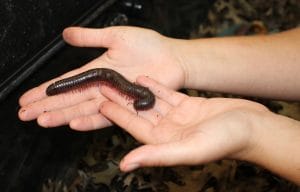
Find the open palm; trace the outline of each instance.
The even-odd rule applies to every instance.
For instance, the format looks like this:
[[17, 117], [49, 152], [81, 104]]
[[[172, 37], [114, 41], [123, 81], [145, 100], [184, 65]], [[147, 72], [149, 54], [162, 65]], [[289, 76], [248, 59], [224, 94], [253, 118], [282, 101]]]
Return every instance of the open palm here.
[[124, 75], [129, 80], [134, 81], [138, 75], [147, 75], [174, 89], [181, 87], [183, 84], [184, 75], [179, 62], [180, 58], [175, 58], [174, 55], [179, 55], [172, 52], [176, 50], [170, 44], [171, 39], [162, 36], [154, 31], [140, 28], [130, 27], [109, 27], [111, 28], [97, 29], [71, 28], [65, 30], [63, 34], [66, 41], [75, 46], [88, 47], [104, 47], [108, 48], [106, 52], [96, 59], [80, 68], [67, 73], [28, 91], [20, 99], [21, 108], [19, 112], [20, 119], [27, 121], [32, 120], [37, 118], [40, 125], [44, 127], [53, 127], [68, 124], [75, 128], [83, 121], [93, 122], [93, 126], [89, 129], [94, 129], [104, 127], [111, 123], [98, 113], [99, 104], [105, 99], [99, 92], [99, 88], [95, 87], [79, 93], [64, 94], [51, 97], [46, 96], [45, 91], [47, 86], [53, 82], [85, 71], [92, 68], [104, 67], [113, 69]]
[[121, 167], [125, 172], [141, 166], [166, 166], [182, 164], [197, 164], [219, 159], [225, 157], [229, 157], [245, 149], [248, 145], [248, 141], [251, 136], [251, 127], [256, 117], [268, 111], [264, 106], [247, 100], [218, 98], [210, 99], [195, 97], [191, 97], [167, 88], [160, 84], [146, 77], [139, 77], [137, 82], [151, 89], [157, 97], [156, 103], [153, 109], [148, 111], [136, 112], [121, 95], [107, 87], [102, 87], [101, 92], [113, 101], [103, 102], [100, 107], [100, 112], [106, 117], [117, 124], [128, 132], [145, 145], [133, 151], [127, 155], [121, 165]]

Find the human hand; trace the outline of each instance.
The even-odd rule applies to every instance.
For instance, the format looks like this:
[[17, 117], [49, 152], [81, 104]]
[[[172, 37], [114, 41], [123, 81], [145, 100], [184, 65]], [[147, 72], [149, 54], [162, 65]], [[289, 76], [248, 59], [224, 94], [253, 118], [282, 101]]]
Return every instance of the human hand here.
[[46, 96], [45, 91], [47, 86], [57, 80], [77, 74], [92, 68], [104, 67], [113, 69], [122, 74], [131, 81], [134, 81], [138, 75], [146, 75], [156, 79], [161, 83], [175, 89], [183, 86], [184, 74], [180, 61], [176, 52], [176, 40], [165, 37], [153, 31], [145, 29], [133, 27], [112, 27], [101, 29], [89, 29], [73, 27], [65, 30], [63, 34], [64, 39], [69, 43], [75, 46], [86, 47], [105, 47], [109, 49], [106, 52], [96, 59], [80, 68], [70, 72], [30, 90], [23, 95], [19, 101], [21, 108], [19, 112], [19, 118], [24, 121], [37, 119], [39, 124], [44, 127], [53, 127], [68, 124], [75, 129], [84, 122], [91, 126], [86, 129], [94, 129], [104, 127], [110, 125], [110, 122], [98, 113], [99, 104], [105, 99], [99, 92], [97, 87], [92, 88], [79, 93], [62, 94], [50, 97]]
[[[146, 111], [140, 111], [137, 113], [125, 99], [109, 87], [101, 87], [101, 92], [112, 101], [105, 101], [100, 106], [100, 112], [106, 117], [124, 129], [141, 142], [146, 144], [128, 153], [121, 162], [120, 167], [122, 171], [130, 171], [139, 167], [152, 166], [196, 165], [224, 158], [234, 158], [243, 159], [246, 154], [251, 151], [255, 141], [254, 129], [260, 123], [263, 116], [270, 113], [267, 108], [260, 104], [246, 100], [238, 99], [215, 98], [209, 99], [197, 97], [190, 97], [184, 94], [171, 90], [156, 82], [146, 77], [142, 76], [137, 79], [138, 83], [150, 89], [157, 97], [156, 103], [153, 109]], [[82, 124], [80, 131], [92, 125]]]

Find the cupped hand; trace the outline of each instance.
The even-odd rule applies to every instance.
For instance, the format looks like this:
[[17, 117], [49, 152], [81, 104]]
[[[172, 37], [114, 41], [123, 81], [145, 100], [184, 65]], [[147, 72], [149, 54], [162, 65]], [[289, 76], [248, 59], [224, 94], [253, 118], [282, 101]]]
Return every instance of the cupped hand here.
[[85, 129], [95, 129], [111, 125], [108, 120], [98, 113], [99, 104], [105, 99], [98, 90], [100, 89], [96, 87], [80, 92], [75, 92], [48, 97], [45, 93], [47, 86], [57, 80], [78, 74], [92, 68], [99, 68], [104, 67], [113, 69], [122, 74], [129, 80], [134, 81], [138, 75], [146, 75], [156, 79], [161, 83], [169, 87], [176, 89], [182, 86], [184, 82], [184, 72], [180, 62], [179, 54], [176, 53], [176, 40], [165, 37], [151, 30], [134, 27], [112, 27], [100, 29], [91, 29], [75, 27], [64, 29], [63, 38], [72, 45], [82, 47], [103, 47], [108, 48], [107, 51], [96, 59], [80, 68], [72, 71], [32, 89], [28, 91], [21, 97], [19, 101], [21, 108], [19, 112], [19, 118], [24, 121], [37, 119], [39, 124], [44, 127], [53, 127], [68, 124], [73, 128], [77, 128], [79, 122], [86, 121], [86, 125], [92, 125]]
[[[126, 171], [130, 171], [139, 167], [154, 166], [193, 165], [209, 162], [223, 158], [238, 158], [244, 153], [251, 150], [253, 133], [253, 128], [264, 114], [270, 112], [263, 105], [250, 101], [239, 99], [213, 98], [209, 99], [198, 97], [190, 97], [186, 95], [172, 90], [147, 77], [143, 76], [137, 79], [137, 82], [153, 91], [157, 98], [154, 108], [150, 110], [136, 112], [128, 102], [124, 98], [109, 87], [102, 87], [101, 92], [112, 101], [104, 101], [100, 106], [100, 111], [104, 116], [124, 129], [141, 142], [146, 144], [128, 153], [120, 164], [121, 170]], [[82, 128], [84, 131], [86, 125], [82, 122]]]

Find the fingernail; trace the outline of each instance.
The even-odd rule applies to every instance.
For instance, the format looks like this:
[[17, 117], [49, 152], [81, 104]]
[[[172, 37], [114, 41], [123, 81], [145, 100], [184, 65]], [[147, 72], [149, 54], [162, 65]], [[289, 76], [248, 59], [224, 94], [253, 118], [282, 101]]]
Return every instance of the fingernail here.
[[44, 127], [48, 127], [49, 122], [51, 121], [49, 114], [45, 114], [45, 113], [41, 115], [37, 118], [38, 124]]
[[138, 168], [139, 168], [139, 164], [135, 163], [131, 164], [130, 164], [126, 166], [126, 171], [132, 171]]
[[23, 108], [19, 110], [19, 113], [20, 117], [25, 118], [26, 118], [27, 114], [27, 110]]
[[20, 113], [25, 113], [26, 111], [26, 109], [22, 108], [24, 109], [20, 109]]

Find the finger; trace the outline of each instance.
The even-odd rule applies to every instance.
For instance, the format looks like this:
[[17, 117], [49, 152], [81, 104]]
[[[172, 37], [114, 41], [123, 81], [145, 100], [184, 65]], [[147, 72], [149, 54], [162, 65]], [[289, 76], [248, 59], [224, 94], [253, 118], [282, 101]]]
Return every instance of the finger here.
[[125, 130], [138, 140], [142, 142], [148, 141], [148, 143], [152, 139], [150, 133], [153, 127], [151, 123], [135, 113], [115, 103], [108, 101], [104, 101], [100, 106], [100, 113], [113, 122]]
[[[172, 106], [168, 103], [158, 98], [156, 98], [154, 107], [153, 109], [163, 116], [164, 116], [174, 107]], [[155, 122], [157, 121], [152, 121]]]
[[72, 45], [82, 47], [107, 47], [105, 48], [111, 47], [112, 43], [116, 37], [116, 30], [112, 27], [103, 28], [99, 29], [86, 28], [78, 27], [68, 27], [70, 28], [66, 28], [63, 32], [63, 37], [65, 41]]
[[165, 101], [174, 106], [178, 105], [183, 99], [187, 97], [187, 96], [181, 93], [177, 92], [162, 85], [152, 79], [149, 78], [145, 76], [141, 76], [137, 78], [137, 83], [138, 83], [143, 86], [148, 87], [156, 96], [164, 101]]
[[[104, 96], [115, 103], [116, 103], [126, 108], [144, 118], [150, 121], [151, 123], [156, 124], [162, 118], [162, 114], [158, 111], [154, 109], [156, 108], [150, 110], [146, 110], [136, 111], [133, 106], [133, 100], [128, 98], [126, 100], [126, 96], [121, 94], [117, 91], [114, 89], [107, 86], [101, 86], [100, 90], [103, 95]], [[169, 104], [166, 103], [160, 100], [161, 101], [157, 100], [155, 105], [160, 105], [160, 110], [165, 110], [164, 113], [166, 110], [170, 110], [170, 108]]]
[[19, 110], [19, 118], [24, 121], [29, 121], [35, 119], [40, 115], [45, 112], [66, 108], [91, 99], [96, 98], [104, 100], [104, 98], [99, 91], [99, 87], [92, 87], [90, 88], [82, 91], [72, 92], [62, 94], [49, 97], [48, 97], [44, 99], [30, 104], [23, 107]]
[[26, 92], [20, 97], [19, 102], [19, 103], [21, 107], [40, 100], [47, 97], [46, 92], [46, 88], [52, 83], [65, 78], [81, 73], [87, 70], [93, 66], [98, 65], [101, 63], [102, 63], [102, 58], [98, 58], [79, 68], [66, 73], [58, 77], [44, 83]]
[[98, 114], [98, 112], [99, 106], [102, 101], [101, 99], [91, 99], [93, 100], [86, 101], [74, 106], [44, 113], [39, 116], [37, 120], [39, 125], [43, 127], [55, 127], [69, 124], [71, 120], [84, 116], [90, 116], [88, 115]]
[[78, 131], [89, 131], [107, 127], [112, 125], [111, 121], [110, 121], [101, 114], [99, 113], [97, 114], [86, 116], [81, 117], [71, 120], [71, 121], [69, 125], [70, 127], [71, 128]]
[[152, 145], [145, 145], [138, 148], [132, 151], [124, 157], [120, 164], [120, 170], [127, 172], [141, 167], [164, 166], [187, 165], [194, 165], [199, 163], [197, 159], [193, 158], [193, 154], [198, 154], [194, 147], [190, 146], [190, 143], [186, 144], [183, 142], [178, 141], [178, 142], [160, 144]]

